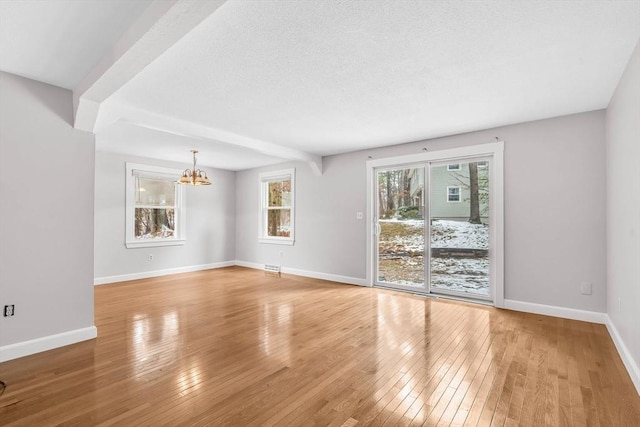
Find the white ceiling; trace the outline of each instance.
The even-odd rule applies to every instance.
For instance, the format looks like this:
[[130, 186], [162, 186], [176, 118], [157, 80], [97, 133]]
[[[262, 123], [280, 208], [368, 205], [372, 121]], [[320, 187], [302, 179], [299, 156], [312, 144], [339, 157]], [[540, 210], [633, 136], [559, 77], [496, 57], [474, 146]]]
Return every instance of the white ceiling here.
[[[190, 147], [201, 150], [199, 163], [237, 171], [294, 158], [319, 166], [321, 156], [424, 139], [567, 114], [605, 108], [640, 36], [640, 1], [402, 1], [386, 0], [358, 1], [210, 0], [199, 6], [180, 0], [149, 2], [103, 0], [98, 2], [49, 1], [25, 2], [0, 1], [0, 69], [73, 89], [79, 104], [76, 127], [95, 130], [98, 149], [175, 160], [180, 153], [188, 160]], [[123, 31], [123, 22], [132, 27], [124, 40], [114, 43]], [[102, 57], [85, 58], [87, 52], [100, 53]], [[78, 45], [66, 52], [70, 39]], [[51, 56], [51, 52], [66, 51], [65, 55]], [[56, 26], [48, 20], [58, 16]]]
[[[193, 162], [190, 151], [193, 147], [202, 148], [197, 156], [197, 165], [223, 165], [223, 169], [238, 170], [282, 163], [283, 159], [266, 155], [250, 149], [227, 143], [173, 134], [139, 126], [123, 121], [118, 121], [100, 134], [100, 141], [101, 151], [163, 159], [187, 163]], [[144, 153], [140, 152], [141, 147], [144, 147]]]
[[74, 89], [149, 5], [153, 0], [111, 0], [107, 1], [51, 0], [0, 0], [0, 70], [69, 89]]

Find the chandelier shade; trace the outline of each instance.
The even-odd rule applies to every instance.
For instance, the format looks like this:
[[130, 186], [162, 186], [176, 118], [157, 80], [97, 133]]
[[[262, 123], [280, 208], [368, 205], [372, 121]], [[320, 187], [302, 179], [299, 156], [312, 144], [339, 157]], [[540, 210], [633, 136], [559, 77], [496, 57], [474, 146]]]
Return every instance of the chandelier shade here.
[[208, 177], [205, 171], [196, 168], [196, 161], [197, 163], [196, 155], [198, 152], [198, 150], [190, 150], [193, 154], [193, 168], [184, 170], [181, 177], [177, 182], [178, 184], [187, 185], [211, 185], [211, 182]]

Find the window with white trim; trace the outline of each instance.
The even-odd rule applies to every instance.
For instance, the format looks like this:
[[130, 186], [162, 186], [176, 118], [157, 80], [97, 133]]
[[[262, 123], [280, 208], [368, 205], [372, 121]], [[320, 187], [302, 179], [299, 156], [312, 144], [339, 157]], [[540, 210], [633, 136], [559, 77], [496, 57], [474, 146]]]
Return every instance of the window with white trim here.
[[264, 243], [285, 244], [290, 245], [294, 245], [295, 197], [295, 169], [279, 170], [260, 174], [261, 211], [260, 216], [260, 235], [259, 242]]
[[447, 202], [460, 202], [461, 200], [461, 187], [459, 186], [448, 186], [447, 189]]
[[185, 244], [185, 216], [183, 186], [177, 185], [176, 181], [181, 175], [182, 171], [173, 169], [126, 162], [126, 234], [125, 243], [127, 248], [178, 245]]
[[461, 164], [459, 163], [455, 163], [453, 164], [448, 164], [447, 166], [447, 170], [450, 171], [460, 171], [461, 169]]

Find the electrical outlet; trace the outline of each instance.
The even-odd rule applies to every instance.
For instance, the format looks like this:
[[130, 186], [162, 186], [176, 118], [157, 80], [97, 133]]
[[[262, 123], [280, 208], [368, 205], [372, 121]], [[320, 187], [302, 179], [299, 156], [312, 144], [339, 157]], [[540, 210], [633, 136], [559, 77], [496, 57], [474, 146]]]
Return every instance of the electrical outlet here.
[[148, 261], [153, 261], [153, 254], [149, 254], [148, 257]]
[[581, 294], [586, 295], [592, 295], [592, 283], [586, 282], [582, 282], [581, 285]]
[[15, 306], [13, 305], [5, 305], [4, 308], [4, 317], [7, 317], [14, 316], [15, 312]]
[[362, 220], [363, 218], [363, 212], [356, 212], [356, 219], [358, 220]]

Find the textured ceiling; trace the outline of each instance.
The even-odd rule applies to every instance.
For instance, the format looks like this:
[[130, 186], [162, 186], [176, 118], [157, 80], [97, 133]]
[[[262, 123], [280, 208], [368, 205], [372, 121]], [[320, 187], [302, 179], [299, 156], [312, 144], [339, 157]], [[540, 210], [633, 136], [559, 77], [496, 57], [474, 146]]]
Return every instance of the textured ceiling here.
[[148, 110], [323, 155], [409, 141], [606, 107], [628, 58], [640, 36], [640, 2], [578, 2], [520, 1], [479, 2], [375, 1], [330, 1], [229, 1], [123, 87], [114, 97], [120, 102]]
[[85, 0], [0, 0], [0, 70], [69, 89], [73, 89], [118, 40], [122, 34], [140, 15], [150, 4], [152, 0], [111, 0], [107, 1]]
[[[174, 0], [149, 1], [109, 0], [79, 2], [64, 0], [24, 2], [0, 0], [0, 69], [73, 89], [84, 121], [97, 133], [98, 149], [161, 158], [175, 158], [176, 150], [201, 149], [203, 164], [236, 170], [270, 164], [282, 160], [304, 160], [317, 165], [320, 156], [406, 142], [568, 114], [605, 108], [640, 36], [640, 1], [547, 1], [413, 1], [377, 0], [365, 1], [209, 0], [209, 4]], [[115, 42], [129, 25], [138, 29], [125, 42]], [[142, 60], [137, 52], [155, 52]], [[104, 94], [102, 98], [89, 96], [92, 92]]]

